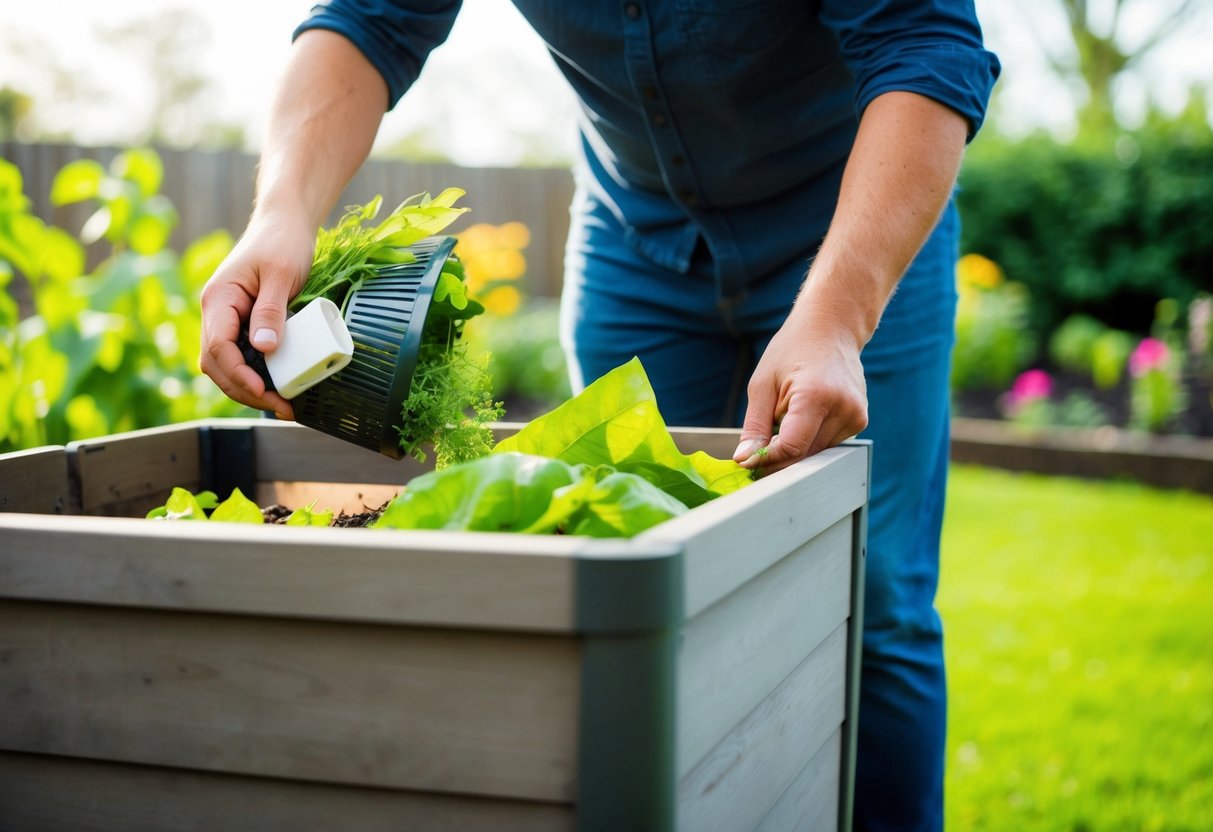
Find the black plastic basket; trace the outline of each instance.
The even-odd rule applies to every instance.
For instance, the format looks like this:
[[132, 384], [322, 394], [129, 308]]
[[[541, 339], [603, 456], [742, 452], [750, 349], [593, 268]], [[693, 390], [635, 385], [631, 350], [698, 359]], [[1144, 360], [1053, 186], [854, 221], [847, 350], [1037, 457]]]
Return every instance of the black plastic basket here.
[[[348, 298], [344, 319], [354, 343], [353, 358], [342, 370], [298, 395], [291, 402], [297, 422], [398, 460], [404, 456], [398, 426], [401, 422], [403, 403], [408, 396], [430, 303], [440, 274], [455, 245], [455, 237], [435, 235], [410, 246], [416, 262], [383, 266]], [[268, 380], [263, 360], [260, 367], [248, 362]]]

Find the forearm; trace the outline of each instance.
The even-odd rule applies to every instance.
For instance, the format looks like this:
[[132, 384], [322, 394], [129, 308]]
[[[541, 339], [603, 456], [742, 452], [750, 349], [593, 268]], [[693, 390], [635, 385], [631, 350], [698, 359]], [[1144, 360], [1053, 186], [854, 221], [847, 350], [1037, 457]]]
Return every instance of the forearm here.
[[935, 225], [952, 192], [963, 153], [968, 123], [952, 109], [913, 93], [896, 92], [880, 95], [866, 109], [844, 174], [838, 205], [832, 222], [789, 320], [816, 329], [824, 322], [840, 327], [862, 347], [871, 337], [899, 279]]
[[351, 178], [368, 155], [386, 108], [387, 88], [383, 78], [355, 46], [339, 34], [323, 30], [304, 31], [293, 45], [292, 55], [275, 96], [259, 165], [254, 218], [281, 210], [302, 211], [311, 226], [319, 228]]

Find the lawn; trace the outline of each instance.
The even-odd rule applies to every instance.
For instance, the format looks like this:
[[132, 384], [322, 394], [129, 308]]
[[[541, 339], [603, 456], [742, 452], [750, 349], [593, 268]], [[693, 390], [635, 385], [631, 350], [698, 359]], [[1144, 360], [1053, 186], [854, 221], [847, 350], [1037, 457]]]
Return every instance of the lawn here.
[[1213, 498], [1122, 483], [1098, 483], [955, 466], [950, 485], [938, 606], [944, 619], [950, 695], [947, 795], [947, 829], [987, 832], [1037, 830], [1213, 831]]

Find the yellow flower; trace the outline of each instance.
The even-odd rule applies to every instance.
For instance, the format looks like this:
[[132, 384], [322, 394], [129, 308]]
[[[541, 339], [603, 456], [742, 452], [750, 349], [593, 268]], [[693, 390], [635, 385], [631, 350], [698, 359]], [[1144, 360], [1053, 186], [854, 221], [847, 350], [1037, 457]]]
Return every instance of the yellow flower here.
[[521, 250], [529, 245], [531, 237], [528, 227], [523, 223], [515, 221], [503, 224], [497, 229], [498, 235], [497, 241], [499, 246], [503, 248]]
[[979, 254], [972, 253], [965, 255], [959, 259], [956, 269], [958, 283], [962, 286], [968, 286], [986, 289], [993, 289], [1001, 285], [1004, 279], [1003, 272], [997, 263]]
[[482, 303], [489, 312], [503, 317], [512, 314], [520, 307], [522, 298], [520, 293], [514, 286], [501, 286], [494, 289], [482, 299]]

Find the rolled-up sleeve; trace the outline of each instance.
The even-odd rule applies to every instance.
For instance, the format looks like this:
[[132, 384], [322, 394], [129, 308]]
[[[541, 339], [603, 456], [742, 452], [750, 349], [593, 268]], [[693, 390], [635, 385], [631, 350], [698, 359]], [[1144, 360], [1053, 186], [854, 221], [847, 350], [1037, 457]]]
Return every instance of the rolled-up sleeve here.
[[462, 0], [413, 0], [393, 2], [389, 0], [328, 0], [313, 7], [309, 16], [293, 33], [292, 39], [311, 29], [326, 29], [342, 35], [353, 43], [384, 78], [389, 90], [388, 108], [394, 107], [418, 76], [430, 52], [448, 37]]
[[834, 33], [844, 58], [856, 79], [856, 108], [860, 114], [874, 98], [886, 92], [905, 91], [921, 94], [948, 106], [968, 120], [970, 140], [984, 121], [988, 100], [1001, 68], [997, 57], [983, 47], [982, 32], [972, 3], [961, 0], [873, 0], [864, 3], [853, 0], [824, 0], [821, 19]]

